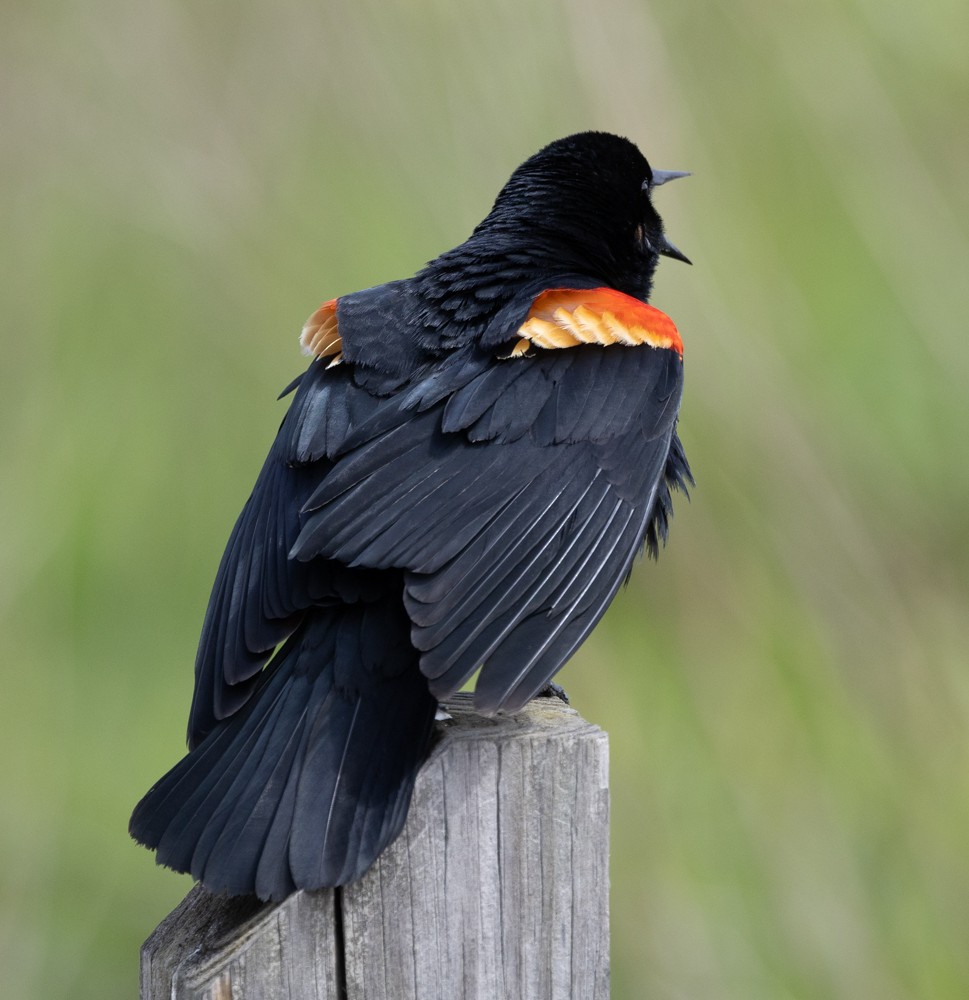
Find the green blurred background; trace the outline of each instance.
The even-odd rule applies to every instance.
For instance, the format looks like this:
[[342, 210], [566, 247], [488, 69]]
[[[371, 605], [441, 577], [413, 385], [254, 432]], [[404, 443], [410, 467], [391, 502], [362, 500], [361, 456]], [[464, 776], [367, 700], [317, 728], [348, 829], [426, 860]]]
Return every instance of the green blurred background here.
[[322, 299], [409, 273], [468, 234], [515, 165], [551, 138], [594, 126], [630, 135], [658, 167], [695, 172], [659, 196], [671, 236], [696, 264], [663, 263], [653, 299], [682, 329], [688, 374], [681, 429], [698, 481], [692, 504], [678, 503], [671, 546], [657, 565], [640, 565], [630, 587], [561, 677], [578, 709], [609, 731], [613, 753], [613, 990], [615, 998], [963, 998], [969, 995], [969, 417], [968, 7], [963, 0], [688, 3], [404, 0], [339, 4], [98, 0], [94, 4], [12, 1], [4, 5], [0, 78], [2, 357], [0, 361], [0, 611], [5, 657], [0, 735], [0, 993], [12, 998], [135, 996], [139, 944], [190, 886], [126, 839], [127, 814], [139, 796], [182, 751], [196, 636], [218, 556], [284, 411], [274, 396], [303, 365], [295, 340], [302, 321]]

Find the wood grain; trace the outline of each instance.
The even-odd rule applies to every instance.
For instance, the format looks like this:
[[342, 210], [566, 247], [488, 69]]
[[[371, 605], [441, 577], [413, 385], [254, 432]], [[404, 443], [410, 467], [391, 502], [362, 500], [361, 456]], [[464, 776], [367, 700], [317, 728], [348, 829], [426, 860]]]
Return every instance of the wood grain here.
[[557, 699], [536, 699], [517, 715], [486, 718], [473, 714], [468, 699], [460, 695], [447, 708], [453, 715], [420, 775], [405, 830], [362, 880], [341, 890], [297, 894], [276, 905], [211, 895], [197, 886], [146, 942], [142, 955], [142, 997], [285, 1000], [432, 1000], [518, 998], [525, 1000], [597, 1000], [608, 997], [608, 749], [605, 735]]

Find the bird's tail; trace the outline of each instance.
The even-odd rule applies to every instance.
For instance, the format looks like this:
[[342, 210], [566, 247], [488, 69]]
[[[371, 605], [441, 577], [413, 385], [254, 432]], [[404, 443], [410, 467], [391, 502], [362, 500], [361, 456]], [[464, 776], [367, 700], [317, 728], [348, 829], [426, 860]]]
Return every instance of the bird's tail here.
[[400, 602], [387, 598], [380, 602], [314, 610], [266, 668], [258, 689], [239, 712], [222, 722], [146, 794], [133, 813], [129, 827], [132, 837], [157, 852], [157, 863], [191, 874], [211, 890], [279, 899], [298, 889], [340, 885], [359, 878], [403, 828], [416, 776], [431, 742], [436, 705], [418, 668], [418, 657], [409, 640], [409, 625]]

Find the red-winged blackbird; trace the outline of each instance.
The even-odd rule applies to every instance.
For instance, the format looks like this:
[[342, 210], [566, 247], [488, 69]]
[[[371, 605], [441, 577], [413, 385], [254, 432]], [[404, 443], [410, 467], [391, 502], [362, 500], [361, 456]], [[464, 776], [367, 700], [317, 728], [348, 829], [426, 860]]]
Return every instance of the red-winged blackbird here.
[[681, 173], [654, 171], [630, 141], [604, 133], [582, 133], [550, 144], [517, 168], [472, 236], [413, 276], [325, 302], [307, 322], [301, 339], [312, 363], [287, 390], [296, 394], [223, 555], [200, 637], [186, 756], [146, 794], [131, 816], [130, 834], [157, 853], [158, 863], [190, 873], [211, 890], [279, 899], [296, 889], [339, 885], [359, 878], [403, 828], [415, 778], [430, 745], [438, 701], [454, 694], [480, 668], [473, 703], [482, 713], [515, 712], [545, 687], [602, 616], [644, 545], [654, 554], [667, 533], [671, 490], [693, 481], [676, 430], [683, 376], [681, 339], [669, 317], [646, 304], [659, 254], [687, 260], [666, 238], [650, 197], [654, 188]]

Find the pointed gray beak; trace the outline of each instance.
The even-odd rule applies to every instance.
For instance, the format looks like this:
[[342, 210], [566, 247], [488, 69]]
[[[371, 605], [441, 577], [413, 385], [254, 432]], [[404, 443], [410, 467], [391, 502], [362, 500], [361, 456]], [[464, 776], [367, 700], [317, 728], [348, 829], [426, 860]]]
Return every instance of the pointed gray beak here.
[[660, 241], [653, 241], [654, 247], [657, 253], [671, 258], [676, 259], [688, 264], [692, 264], [692, 261], [667, 239], [664, 235]]
[[690, 176], [690, 172], [674, 171], [652, 170], [652, 187], [660, 186], [669, 181], [684, 177]]

